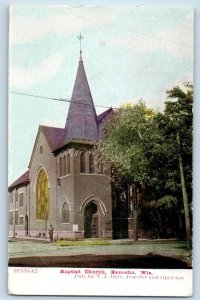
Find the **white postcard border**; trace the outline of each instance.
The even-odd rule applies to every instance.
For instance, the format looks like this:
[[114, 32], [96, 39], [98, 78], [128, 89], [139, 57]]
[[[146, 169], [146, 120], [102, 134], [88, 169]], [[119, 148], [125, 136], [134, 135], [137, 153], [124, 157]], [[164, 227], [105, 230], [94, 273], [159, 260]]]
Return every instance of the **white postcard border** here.
[[48, 268], [14, 267], [8, 267], [8, 276], [9, 294], [22, 295], [56, 295], [99, 296], [97, 295], [106, 296], [172, 296], [176, 297], [181, 296], [187, 297], [192, 296], [193, 274], [192, 269], [122, 269], [84, 268]]

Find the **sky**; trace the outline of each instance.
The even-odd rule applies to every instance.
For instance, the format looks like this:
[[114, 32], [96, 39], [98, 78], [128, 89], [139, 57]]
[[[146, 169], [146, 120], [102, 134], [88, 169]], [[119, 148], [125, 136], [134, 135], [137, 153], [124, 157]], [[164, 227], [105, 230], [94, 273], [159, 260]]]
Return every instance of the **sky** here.
[[[83, 60], [94, 102], [97, 105], [117, 107], [126, 102], [136, 103], [139, 99], [143, 98], [148, 106], [159, 110], [163, 109], [166, 99], [166, 91], [176, 85], [182, 86], [183, 82], [188, 81], [193, 82], [193, 9], [188, 7], [147, 7], [135, 6], [91, 7], [77, 6], [14, 5], [10, 7], [9, 36], [9, 180], [9, 185], [27, 169], [39, 124], [60, 127], [64, 127], [69, 104], [65, 102], [54, 101], [15, 94], [13, 92], [37, 95], [48, 97], [70, 99], [77, 70], [79, 58], [79, 42], [77, 37], [81, 31], [83, 37], [82, 44]], [[104, 109], [96, 107], [97, 113], [101, 113]]]

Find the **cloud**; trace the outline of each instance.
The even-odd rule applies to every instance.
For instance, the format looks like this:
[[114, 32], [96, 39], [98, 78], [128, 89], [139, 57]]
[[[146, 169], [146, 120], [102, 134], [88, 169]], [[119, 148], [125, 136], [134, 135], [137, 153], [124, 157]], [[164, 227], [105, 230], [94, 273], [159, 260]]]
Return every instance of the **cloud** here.
[[35, 68], [15, 67], [10, 67], [9, 81], [9, 85], [11, 89], [12, 88], [19, 90], [20, 89], [26, 89], [38, 83], [40, 83], [48, 80], [55, 75], [58, 71], [63, 62], [64, 58], [64, 56], [63, 52], [62, 52], [51, 55], [47, 58], [40, 66]]
[[[29, 16], [18, 16], [12, 15], [12, 11], [11, 9], [10, 26], [10, 31], [9, 40], [10, 44], [23, 43], [30, 43], [34, 41], [43, 37], [49, 33], [51, 33], [62, 36], [66, 36], [74, 32], [80, 31], [89, 28], [89, 29], [103, 25], [111, 21], [114, 17], [110, 11], [111, 10], [100, 8], [97, 9], [85, 7], [85, 9], [80, 7], [56, 8], [54, 7], [50, 12], [49, 16], [45, 17]], [[91, 9], [93, 9], [93, 14], [91, 14]]]

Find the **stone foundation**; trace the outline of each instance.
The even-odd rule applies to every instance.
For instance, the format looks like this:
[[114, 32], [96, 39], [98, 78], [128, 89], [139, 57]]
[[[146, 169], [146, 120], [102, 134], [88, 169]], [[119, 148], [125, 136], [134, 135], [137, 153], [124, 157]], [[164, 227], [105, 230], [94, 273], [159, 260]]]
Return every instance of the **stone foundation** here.
[[79, 240], [84, 239], [84, 231], [57, 231], [59, 232], [54, 232], [54, 239], [60, 239], [75, 240]]
[[111, 238], [112, 240], [112, 230], [103, 230], [103, 236], [101, 237], [106, 238]]

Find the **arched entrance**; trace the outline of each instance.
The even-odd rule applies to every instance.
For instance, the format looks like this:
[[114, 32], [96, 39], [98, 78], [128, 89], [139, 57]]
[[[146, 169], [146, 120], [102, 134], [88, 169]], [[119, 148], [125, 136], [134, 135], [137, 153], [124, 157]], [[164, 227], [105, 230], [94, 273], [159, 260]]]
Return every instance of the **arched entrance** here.
[[94, 238], [99, 237], [100, 223], [101, 220], [100, 219], [99, 207], [98, 206], [95, 202], [92, 201], [86, 205], [84, 212], [84, 226], [85, 238]]
[[28, 236], [28, 217], [26, 214], [25, 219], [25, 236]]

